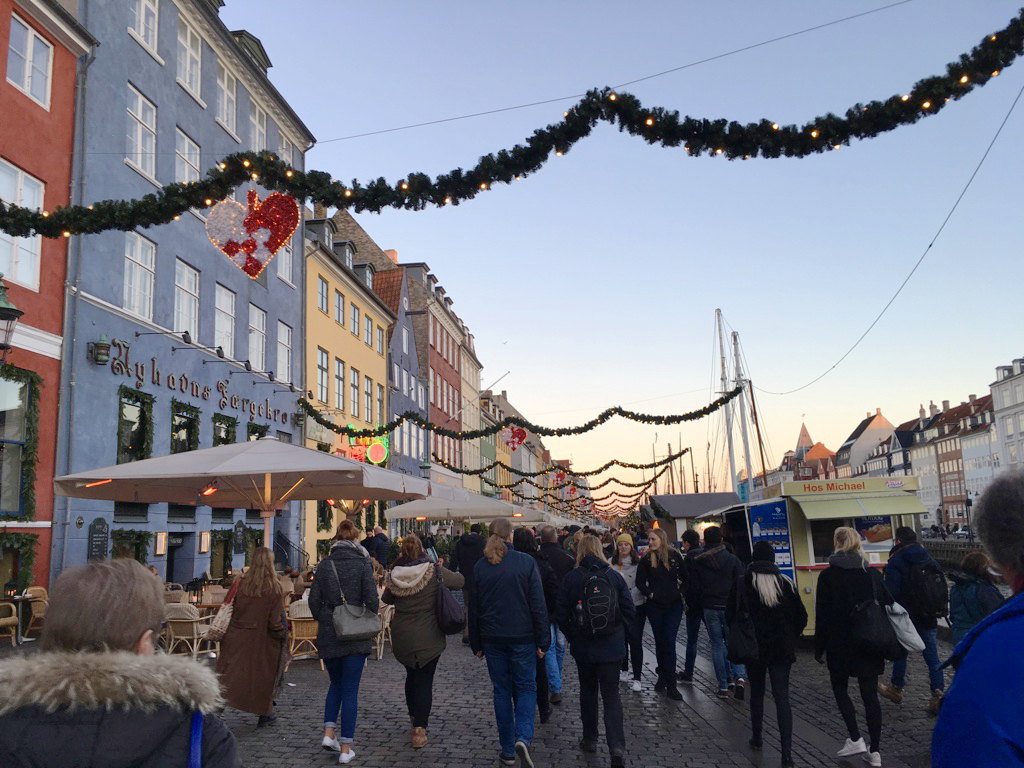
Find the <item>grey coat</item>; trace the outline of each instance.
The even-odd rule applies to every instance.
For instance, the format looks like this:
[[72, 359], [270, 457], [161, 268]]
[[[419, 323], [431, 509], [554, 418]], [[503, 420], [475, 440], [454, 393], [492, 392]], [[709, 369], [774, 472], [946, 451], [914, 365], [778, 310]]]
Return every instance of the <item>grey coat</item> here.
[[[341, 604], [339, 582], [346, 601], [350, 605], [367, 607], [377, 613], [379, 604], [371, 561], [365, 549], [355, 542], [341, 541], [333, 545], [330, 555], [317, 566], [308, 602], [311, 613], [318, 621], [317, 645], [320, 658], [337, 658], [350, 655], [367, 655], [371, 653], [372, 639], [339, 642], [334, 630], [332, 616], [334, 607]], [[336, 581], [330, 563], [334, 565], [337, 572], [338, 581]]]

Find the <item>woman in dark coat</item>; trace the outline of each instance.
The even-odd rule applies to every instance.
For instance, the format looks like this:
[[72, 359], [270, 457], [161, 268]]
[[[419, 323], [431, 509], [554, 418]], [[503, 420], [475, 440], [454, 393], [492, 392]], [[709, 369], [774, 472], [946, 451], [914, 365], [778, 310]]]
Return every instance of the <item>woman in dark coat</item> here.
[[1004, 598], [994, 583], [990, 570], [992, 564], [987, 554], [982, 551], [974, 551], [965, 556], [961, 563], [961, 573], [949, 574], [954, 583], [950, 591], [950, 619], [952, 639], [954, 646], [959, 644], [968, 631], [1003, 604]]
[[684, 609], [683, 595], [685, 587], [684, 565], [682, 557], [678, 551], [670, 547], [664, 530], [656, 529], [650, 532], [648, 553], [643, 556], [637, 568], [635, 587], [645, 596], [645, 614], [651, 625], [656, 651], [658, 680], [655, 686], [655, 692], [666, 692], [670, 699], [681, 700], [676, 681], [676, 640]]
[[418, 536], [410, 532], [403, 539], [400, 554], [386, 580], [387, 587], [382, 596], [382, 602], [395, 605], [395, 614], [391, 622], [392, 648], [396, 659], [406, 667], [405, 698], [411, 723], [410, 740], [413, 748], [423, 748], [428, 742], [426, 730], [432, 705], [432, 688], [434, 676], [439, 659], [446, 647], [446, 639], [438, 624], [436, 606], [439, 573], [444, 585], [451, 589], [462, 589], [465, 581], [463, 576], [436, 565], [428, 557]]
[[[518, 528], [513, 535], [513, 548], [517, 551], [530, 555], [536, 562], [540, 575], [547, 610], [550, 618], [556, 615], [559, 585], [557, 576], [547, 556], [541, 553], [536, 539], [532, 531], [526, 528]], [[549, 680], [547, 672], [546, 659], [538, 659], [536, 663], [537, 705], [541, 724], [548, 722], [552, 712], [549, 691]]]
[[358, 542], [359, 531], [350, 520], [339, 523], [330, 554], [317, 567], [308, 602], [311, 613], [318, 621], [317, 648], [330, 677], [330, 685], [325, 702], [323, 748], [341, 752], [340, 763], [348, 763], [356, 757], [352, 747], [358, 710], [358, 692], [365, 661], [372, 649], [372, 639], [348, 641], [339, 640], [333, 627], [333, 609], [344, 601], [351, 606], [365, 606], [376, 613], [379, 603], [370, 556]]
[[[558, 623], [569, 643], [571, 653], [578, 667], [580, 683], [580, 704], [583, 735], [579, 747], [586, 752], [596, 752], [598, 732], [598, 694], [603, 701], [605, 734], [613, 768], [624, 766], [625, 742], [622, 706], [618, 686], [619, 669], [626, 654], [626, 638], [635, 618], [635, 610], [626, 583], [604, 558], [601, 542], [595, 535], [585, 535], [577, 545], [577, 567], [564, 578], [559, 595], [557, 615]], [[617, 592], [621, 621], [608, 632], [597, 636], [586, 633], [577, 621], [577, 611], [584, 598], [584, 589], [591, 576], [604, 576]]]
[[228, 706], [259, 715], [258, 727], [271, 724], [277, 718], [273, 713], [273, 700], [280, 683], [287, 652], [287, 628], [284, 610], [284, 589], [274, 570], [272, 553], [267, 547], [255, 549], [252, 565], [242, 578], [232, 602], [233, 610], [230, 624], [222, 641], [216, 667]]
[[758, 661], [746, 663], [751, 689], [751, 715], [752, 731], [751, 746], [759, 750], [762, 745], [762, 727], [766, 678], [770, 678], [780, 732], [782, 767], [792, 766], [792, 715], [789, 694], [790, 669], [795, 661], [795, 643], [807, 623], [807, 612], [792, 582], [781, 573], [774, 563], [775, 554], [770, 542], [760, 541], [753, 546], [752, 560], [743, 579], [739, 581], [730, 597], [726, 612], [726, 621], [730, 626], [737, 612], [745, 609], [750, 615], [758, 645]]
[[[854, 610], [860, 604], [875, 597], [881, 605], [891, 605], [894, 601], [884, 584], [878, 569], [868, 567], [861, 544], [860, 535], [853, 528], [839, 527], [834, 534], [834, 553], [829, 559], [829, 567], [822, 571], [817, 584], [815, 638], [815, 659], [820, 662], [826, 657], [834, 696], [849, 732], [849, 738], [837, 754], [842, 757], [865, 753], [865, 762], [873, 766], [881, 765], [879, 750], [882, 720], [877, 688], [879, 676], [884, 672], [885, 660], [882, 655], [854, 646], [851, 640]], [[870, 743], [866, 745], [858, 728], [855, 710], [848, 692], [849, 678], [857, 678], [867, 721]]]

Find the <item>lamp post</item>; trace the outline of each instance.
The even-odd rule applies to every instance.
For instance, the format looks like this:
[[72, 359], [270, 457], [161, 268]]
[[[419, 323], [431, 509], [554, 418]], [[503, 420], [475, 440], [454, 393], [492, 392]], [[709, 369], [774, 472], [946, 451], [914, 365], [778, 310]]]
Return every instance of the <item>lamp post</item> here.
[[966, 493], [965, 508], [968, 531], [968, 540], [971, 544], [974, 541], [973, 526], [971, 522], [971, 510], [973, 505], [973, 501], [969, 491]]
[[18, 321], [24, 312], [13, 305], [7, 297], [7, 290], [2, 280], [4, 274], [0, 273], [0, 363], [5, 362], [8, 353], [12, 345], [13, 334]]

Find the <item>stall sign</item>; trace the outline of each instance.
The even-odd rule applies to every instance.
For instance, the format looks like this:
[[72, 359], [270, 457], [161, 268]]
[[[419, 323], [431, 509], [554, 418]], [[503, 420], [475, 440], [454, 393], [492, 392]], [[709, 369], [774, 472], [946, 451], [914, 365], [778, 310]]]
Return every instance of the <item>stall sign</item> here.
[[246, 550], [246, 527], [243, 522], [240, 520], [235, 523], [233, 531], [233, 554], [243, 554]]
[[863, 549], [867, 552], [888, 552], [894, 545], [892, 518], [888, 516], [868, 516], [854, 519], [854, 525], [862, 540]]
[[772, 547], [775, 553], [775, 563], [783, 574], [795, 580], [787, 505], [783, 499], [775, 501], [751, 505], [748, 510], [749, 518], [751, 546], [759, 541], [767, 541]]

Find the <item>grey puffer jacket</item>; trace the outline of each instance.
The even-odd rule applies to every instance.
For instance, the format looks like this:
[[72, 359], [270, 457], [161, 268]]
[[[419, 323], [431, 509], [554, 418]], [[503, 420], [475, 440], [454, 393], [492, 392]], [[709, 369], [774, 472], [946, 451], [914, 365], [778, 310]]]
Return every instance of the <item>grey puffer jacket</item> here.
[[[317, 567], [308, 602], [311, 613], [318, 621], [317, 645], [320, 659], [337, 658], [352, 655], [367, 655], [371, 652], [372, 640], [341, 641], [337, 638], [333, 625], [333, 609], [342, 603], [339, 582], [346, 602], [353, 606], [365, 606], [377, 613], [379, 604], [371, 561], [366, 550], [356, 542], [338, 541], [332, 547], [329, 557], [322, 561]], [[334, 574], [335, 569], [337, 573], [337, 581]]]

